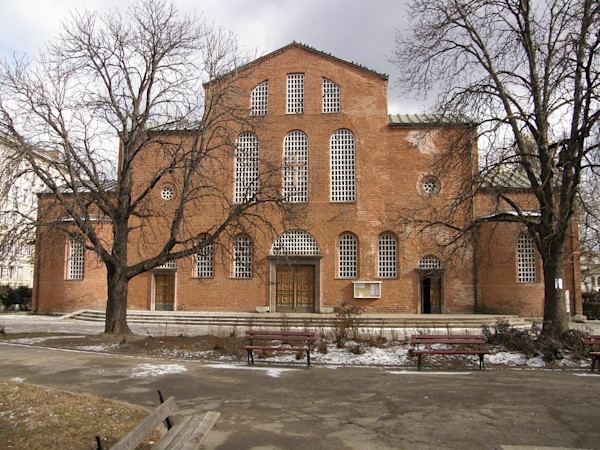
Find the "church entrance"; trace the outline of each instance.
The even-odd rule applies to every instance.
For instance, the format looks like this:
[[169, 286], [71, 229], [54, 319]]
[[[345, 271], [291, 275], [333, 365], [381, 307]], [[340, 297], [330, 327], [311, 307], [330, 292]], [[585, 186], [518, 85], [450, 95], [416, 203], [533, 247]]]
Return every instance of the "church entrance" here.
[[155, 288], [155, 311], [174, 311], [174, 274], [168, 273], [170, 274], [154, 274]]
[[276, 265], [276, 312], [315, 312], [315, 265]]

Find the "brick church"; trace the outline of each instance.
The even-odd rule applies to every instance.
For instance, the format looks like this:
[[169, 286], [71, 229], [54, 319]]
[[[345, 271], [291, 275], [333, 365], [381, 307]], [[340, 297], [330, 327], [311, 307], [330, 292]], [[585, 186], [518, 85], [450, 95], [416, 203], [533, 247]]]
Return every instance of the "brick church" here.
[[[361, 306], [368, 313], [442, 314], [486, 312], [542, 317], [544, 286], [540, 259], [532, 239], [517, 224], [483, 221], [472, 238], [452, 253], [436, 245], [434, 235], [410, 233], [394, 219], [396, 212], [421, 204], [437, 209], [457, 194], [458, 186], [477, 172], [477, 140], [470, 145], [469, 157], [455, 165], [453, 174], [434, 169], [433, 163], [457, 135], [469, 135], [469, 124], [458, 121], [439, 123], [432, 116], [387, 114], [387, 76], [294, 42], [247, 65], [237, 84], [238, 101], [246, 105], [248, 116], [262, 118], [257, 127], [241, 128], [232, 141], [240, 152], [221, 162], [232, 175], [221, 187], [233, 204], [243, 202], [252, 194], [252, 179], [263, 159], [282, 161], [279, 186], [288, 205], [297, 209], [303, 219], [292, 226], [274, 219], [273, 232], [228, 234], [199, 254], [158, 266], [129, 281], [128, 309], [181, 311], [294, 312], [328, 313], [344, 302]], [[58, 237], [52, 246], [38, 245], [39, 261], [36, 274], [34, 304], [39, 312], [70, 312], [82, 309], [104, 309], [106, 304], [106, 269], [79, 241]], [[565, 263], [565, 284], [571, 314], [581, 313], [579, 256], [570, 245]], [[190, 223], [199, 237], [210, 234], [218, 218], [219, 204], [210, 206], [211, 214], [197, 214]], [[495, 212], [483, 192], [461, 215], [474, 222]], [[155, 198], [167, 208], [178, 192], [177, 182], [157, 184]], [[528, 196], [527, 183], [514, 176], [496, 178], [526, 203]], [[140, 181], [146, 171], [142, 167], [138, 171]]]

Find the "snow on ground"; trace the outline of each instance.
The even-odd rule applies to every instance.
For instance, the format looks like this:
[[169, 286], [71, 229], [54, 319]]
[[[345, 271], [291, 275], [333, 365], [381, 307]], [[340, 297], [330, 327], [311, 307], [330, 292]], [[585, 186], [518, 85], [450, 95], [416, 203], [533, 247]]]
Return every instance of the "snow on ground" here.
[[175, 374], [180, 373], [187, 372], [187, 368], [180, 364], [153, 364], [145, 363], [137, 366], [132, 369], [131, 378], [141, 378], [153, 376], [158, 376], [168, 374]]
[[79, 350], [95, 352], [105, 352], [119, 347], [119, 346], [118, 342], [113, 344], [101, 344], [95, 345], [81, 346], [77, 347]]
[[44, 342], [49, 340], [68, 339], [82, 339], [87, 336], [75, 335], [65, 335], [63, 336], [37, 337], [38, 338], [24, 338], [16, 339], [9, 341], [12, 343], [27, 345], [33, 345]]

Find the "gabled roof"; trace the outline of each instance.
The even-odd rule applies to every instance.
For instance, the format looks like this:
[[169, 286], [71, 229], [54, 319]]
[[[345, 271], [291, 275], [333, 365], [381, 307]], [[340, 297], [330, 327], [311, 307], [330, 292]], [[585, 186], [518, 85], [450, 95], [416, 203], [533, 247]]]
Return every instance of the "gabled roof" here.
[[[377, 72], [362, 65], [344, 60], [336, 57], [330, 54], [316, 49], [307, 45], [293, 41], [292, 43], [272, 52], [258, 58], [242, 66], [235, 71], [237, 72], [244, 70], [276, 56], [292, 48], [298, 48], [307, 52], [327, 58], [331, 60], [364, 72], [386, 81], [388, 80], [388, 75]], [[226, 77], [233, 72], [230, 72], [218, 78]]]

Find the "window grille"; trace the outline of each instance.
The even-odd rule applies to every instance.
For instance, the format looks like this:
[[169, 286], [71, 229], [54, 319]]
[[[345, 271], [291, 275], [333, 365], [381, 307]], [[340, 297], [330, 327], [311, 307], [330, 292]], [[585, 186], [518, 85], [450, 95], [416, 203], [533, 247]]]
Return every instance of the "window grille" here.
[[252, 133], [243, 133], [238, 138], [236, 142], [235, 165], [235, 182], [234, 203], [242, 203], [253, 200], [258, 191], [258, 174], [259, 155], [258, 138]]
[[264, 81], [253, 89], [251, 93], [251, 115], [259, 116], [260, 115], [266, 115], [268, 112], [268, 81]]
[[172, 188], [168, 187], [165, 187], [161, 192], [161, 196], [163, 200], [168, 201], [172, 199], [174, 195], [174, 192]]
[[84, 244], [78, 239], [71, 239], [69, 243], [69, 252], [68, 271], [67, 278], [73, 280], [84, 279], [85, 252]]
[[168, 261], [160, 265], [155, 267], [155, 269], [175, 269], [177, 268], [175, 259], [170, 261]]
[[518, 283], [536, 283], [536, 252], [534, 240], [530, 236], [522, 235], [518, 238], [517, 245], [518, 273]]
[[320, 255], [320, 249], [318, 244], [314, 237], [304, 231], [298, 230], [293, 230], [284, 233], [278, 236], [273, 245], [271, 251], [271, 255], [296, 255], [307, 256]]
[[331, 202], [351, 202], [355, 201], [355, 141], [354, 136], [349, 130], [338, 130], [332, 135], [330, 143], [331, 173]]
[[430, 195], [434, 194], [437, 188], [437, 184], [435, 180], [433, 179], [428, 179], [423, 182], [422, 187], [425, 194]]
[[308, 182], [308, 171], [307, 162], [308, 156], [307, 137], [302, 131], [292, 131], [285, 136], [284, 143], [284, 166], [283, 193], [284, 199], [290, 202], [308, 202], [307, 190]]
[[339, 269], [338, 273], [341, 278], [357, 278], [357, 243], [356, 238], [352, 235], [347, 234], [341, 236], [339, 239], [338, 249], [339, 253]]
[[331, 81], [327, 79], [323, 78], [323, 113], [340, 113], [340, 89], [338, 85]]
[[423, 258], [422, 258], [418, 265], [418, 269], [423, 269], [427, 270], [436, 269], [441, 269], [442, 267], [440, 260], [437, 257], [433, 256], [427, 256]]
[[249, 237], [241, 236], [234, 241], [234, 278], [252, 278], [252, 243]]
[[304, 111], [304, 74], [287, 74], [287, 114], [302, 114]]
[[394, 236], [389, 234], [380, 236], [378, 243], [378, 278], [394, 278], [397, 276], [396, 261], [396, 240]]
[[208, 244], [196, 254], [196, 278], [213, 278], [213, 264], [214, 260], [213, 251], [213, 243]]

